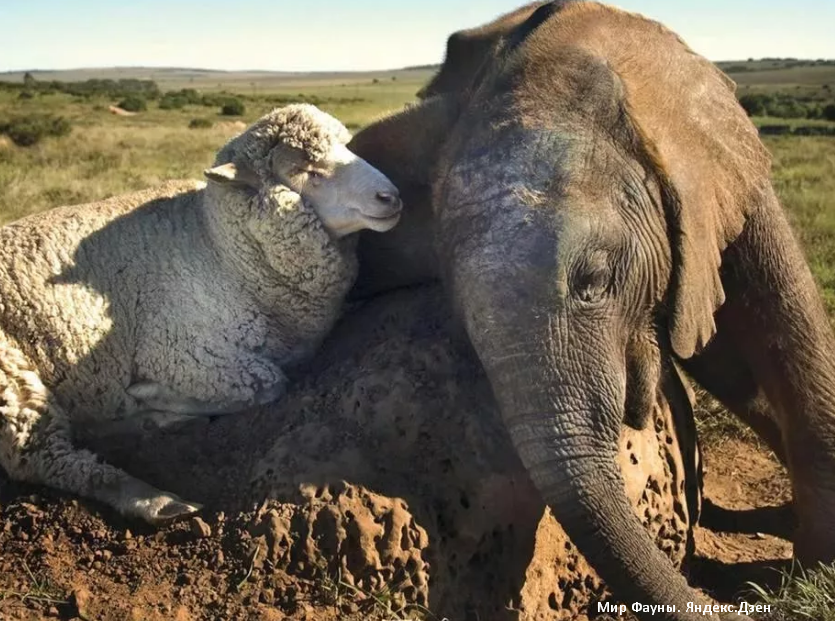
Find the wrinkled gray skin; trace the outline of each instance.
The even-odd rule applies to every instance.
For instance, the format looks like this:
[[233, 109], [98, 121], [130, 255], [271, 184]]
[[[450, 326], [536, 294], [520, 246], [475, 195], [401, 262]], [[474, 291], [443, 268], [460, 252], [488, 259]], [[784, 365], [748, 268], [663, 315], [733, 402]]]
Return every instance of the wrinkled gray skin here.
[[591, 2], [559, 3], [528, 6], [529, 20], [519, 23], [518, 13], [504, 26], [494, 27], [481, 64], [425, 89], [432, 97], [421, 106], [367, 128], [348, 146], [399, 185], [406, 206], [400, 228], [387, 240], [366, 233], [360, 242], [361, 272], [356, 295], [361, 296], [443, 275], [472, 343], [487, 372], [515, 446], [541, 493], [576, 545], [623, 601], [676, 606], [678, 611], [644, 618], [680, 621], [705, 618], [688, 610], [688, 602], [705, 603], [653, 544], [630, 509], [615, 458], [620, 424], [641, 428], [656, 390], [661, 359], [678, 359], [699, 382], [762, 435], [784, 460], [791, 475], [800, 527], [795, 538], [795, 553], [804, 563], [835, 557], [835, 341], [812, 276], [770, 184], [768, 155], [736, 99], [730, 81], [659, 24]]

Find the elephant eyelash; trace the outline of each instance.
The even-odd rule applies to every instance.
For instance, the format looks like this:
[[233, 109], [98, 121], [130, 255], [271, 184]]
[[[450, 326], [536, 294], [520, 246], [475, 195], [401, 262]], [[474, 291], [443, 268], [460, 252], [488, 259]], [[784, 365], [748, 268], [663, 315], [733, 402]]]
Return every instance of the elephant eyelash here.
[[570, 279], [572, 294], [579, 303], [587, 307], [596, 305], [604, 301], [614, 289], [615, 271], [612, 258], [617, 254], [616, 245], [605, 244], [597, 247], [584, 253], [575, 264]]
[[576, 276], [574, 289], [576, 298], [582, 303], [586, 305], [591, 305], [602, 301], [612, 289], [614, 278], [614, 272], [608, 266], [591, 269], [580, 270]]

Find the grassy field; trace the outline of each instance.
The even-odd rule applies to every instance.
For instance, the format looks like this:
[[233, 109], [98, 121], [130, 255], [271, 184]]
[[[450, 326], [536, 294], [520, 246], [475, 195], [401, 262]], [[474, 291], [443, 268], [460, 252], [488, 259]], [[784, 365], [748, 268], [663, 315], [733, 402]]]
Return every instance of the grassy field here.
[[[430, 68], [358, 74], [266, 74], [262, 72], [235, 74], [178, 69], [82, 70], [69, 75], [65, 72], [35, 74], [36, 79], [143, 78], [155, 80], [164, 91], [192, 87], [206, 92], [224, 90], [241, 94], [247, 109], [242, 117], [220, 116], [218, 109], [191, 104], [180, 110], [161, 110], [153, 100], [146, 111], [133, 116], [117, 116], [108, 110], [116, 101], [101, 98], [83, 99], [60, 93], [21, 99], [16, 91], [0, 91], [0, 119], [45, 112], [63, 116], [72, 121], [73, 131], [64, 138], [48, 138], [31, 147], [19, 147], [0, 134], [0, 224], [59, 205], [96, 200], [119, 193], [150, 186], [170, 178], [199, 178], [222, 144], [263, 113], [294, 98], [316, 97], [321, 108], [335, 115], [354, 130], [413, 101], [416, 92], [432, 74]], [[780, 136], [763, 138], [774, 157], [773, 180], [821, 288], [831, 318], [835, 319], [835, 137]], [[740, 90], [785, 93], [801, 92], [817, 101], [829, 101], [835, 94], [835, 64], [796, 65], [786, 61], [727, 62], [722, 66], [740, 85]], [[807, 586], [819, 579], [833, 585], [831, 571], [802, 583], [781, 600], [772, 596], [772, 603], [784, 601], [788, 612], [774, 620], [802, 618], [791, 612], [814, 600], [822, 592]], [[209, 119], [212, 128], [189, 129], [192, 119]], [[755, 119], [756, 124], [785, 123], [783, 119]], [[0, 75], [0, 80], [21, 80], [23, 75]], [[729, 434], [720, 416], [720, 423], [712, 428]]]
[[[217, 109], [192, 104], [178, 110], [162, 110], [151, 100], [147, 111], [131, 116], [117, 116], [109, 111], [109, 106], [117, 102], [101, 98], [88, 100], [58, 93], [21, 100], [16, 92], [0, 92], [0, 119], [45, 113], [63, 116], [71, 121], [73, 130], [70, 136], [56, 139], [49, 138], [31, 147], [17, 147], [0, 134], [0, 224], [57, 205], [95, 200], [118, 193], [149, 186], [169, 178], [202, 177], [202, 170], [211, 164], [214, 154], [223, 143], [265, 112], [292, 99], [316, 97], [321, 108], [341, 119], [353, 131], [378, 117], [399, 109], [414, 99], [415, 93], [425, 81], [425, 72], [401, 72], [399, 79], [383, 81], [376, 78], [341, 82], [321, 82], [317, 79], [300, 85], [295, 81], [265, 94], [244, 96], [246, 111], [242, 117], [223, 117]], [[191, 119], [208, 119], [214, 126], [206, 129], [189, 129]]]

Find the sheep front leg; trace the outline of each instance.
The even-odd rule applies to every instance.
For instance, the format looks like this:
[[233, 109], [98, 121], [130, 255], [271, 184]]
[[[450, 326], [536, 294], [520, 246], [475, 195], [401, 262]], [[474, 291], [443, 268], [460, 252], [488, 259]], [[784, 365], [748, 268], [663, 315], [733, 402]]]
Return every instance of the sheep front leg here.
[[257, 406], [264, 405], [278, 400], [286, 391], [286, 378], [282, 375], [278, 380], [257, 392], [252, 398], [214, 402], [202, 400], [182, 395], [164, 384], [149, 380], [143, 380], [135, 383], [127, 388], [126, 392], [143, 406], [143, 411], [149, 411], [159, 414], [171, 414], [173, 422], [179, 421], [182, 417], [176, 415], [197, 416], [210, 416], [235, 413]]
[[155, 524], [192, 514], [202, 508], [199, 504], [185, 501], [174, 494], [161, 491], [112, 466], [100, 462], [92, 452], [76, 448], [72, 445], [69, 419], [44, 386], [36, 370], [20, 350], [8, 342], [0, 331], [0, 463], [11, 479], [48, 485], [57, 489], [101, 501], [127, 516], [141, 518], [146, 521]]

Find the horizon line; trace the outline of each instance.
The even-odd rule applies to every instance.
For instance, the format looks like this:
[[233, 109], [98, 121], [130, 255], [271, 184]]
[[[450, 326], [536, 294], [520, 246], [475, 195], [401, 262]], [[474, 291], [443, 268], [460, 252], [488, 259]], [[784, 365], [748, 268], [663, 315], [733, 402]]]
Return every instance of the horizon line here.
[[[326, 69], [308, 70], [278, 69], [225, 69], [206, 67], [191, 67], [171, 65], [156, 65], [152, 64], [99, 66], [89, 66], [66, 68], [24, 68], [0, 70], [0, 74], [23, 73], [51, 73], [81, 71], [135, 70], [146, 69], [188, 71], [211, 73], [260, 73], [305, 75], [314, 74], [340, 74], [379, 73], [440, 68], [442, 62], [403, 66], [396, 68], [363, 69], [353, 70], [330, 70]], [[757, 58], [751, 57], [746, 58], [715, 60], [707, 59], [714, 63], [773, 61], [783, 61], [834, 62], [835, 58], [782, 56], [765, 56]]]
[[14, 73], [51, 73], [81, 71], [137, 70], [146, 69], [188, 71], [211, 73], [260, 73], [283, 74], [313, 74], [322, 73], [337, 74], [360, 73], [379, 73], [440, 68], [441, 62], [405, 66], [394, 68], [343, 70], [337, 69], [333, 70], [321, 69], [314, 70], [270, 69], [226, 69], [199, 67], [188, 67], [172, 65], [129, 65], [95, 66], [43, 69], [45, 68], [31, 68], [9, 69], [0, 70], [0, 75]]

